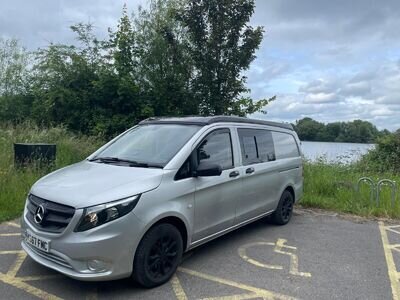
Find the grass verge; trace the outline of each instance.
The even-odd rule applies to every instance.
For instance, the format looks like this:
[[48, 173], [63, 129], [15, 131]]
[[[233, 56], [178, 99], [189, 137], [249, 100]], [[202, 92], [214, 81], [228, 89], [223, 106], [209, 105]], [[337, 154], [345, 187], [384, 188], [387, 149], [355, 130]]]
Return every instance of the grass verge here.
[[[89, 137], [77, 135], [68, 132], [65, 128], [59, 127], [48, 129], [43, 129], [29, 123], [16, 126], [0, 124], [0, 222], [12, 219], [21, 215], [25, 202], [26, 196], [34, 182], [49, 172], [82, 160], [99, 147], [104, 142], [100, 139], [95, 137]], [[28, 168], [15, 168], [13, 161], [14, 157], [13, 150], [13, 142], [24, 143], [30, 143], [34, 142], [53, 143], [57, 144], [57, 158], [55, 166], [50, 169]]]
[[382, 179], [389, 179], [398, 182], [400, 181], [400, 175], [392, 173], [378, 173], [364, 168], [365, 162], [363, 166], [359, 165], [327, 164], [324, 160], [314, 163], [306, 163], [304, 171], [305, 173], [304, 197], [301, 203], [303, 207], [312, 207], [354, 214], [367, 217], [372, 216], [390, 218], [400, 218], [400, 196], [398, 190], [393, 207], [391, 190], [388, 186], [382, 186], [379, 206], [375, 200], [377, 195], [373, 195], [373, 201], [371, 201], [371, 188], [367, 184], [362, 183], [359, 190], [356, 189], [358, 180], [363, 177], [368, 177], [377, 182]]
[[[0, 222], [20, 216], [23, 209], [27, 193], [35, 181], [49, 172], [82, 160], [105, 142], [100, 138], [71, 134], [65, 128], [59, 127], [48, 129], [43, 129], [31, 124], [27, 123], [18, 126], [0, 125]], [[390, 189], [386, 187], [382, 189], [380, 206], [370, 200], [370, 189], [366, 184], [362, 184], [360, 191], [356, 191], [355, 187], [359, 178], [364, 177], [370, 177], [376, 182], [381, 179], [390, 179], [399, 182], [400, 176], [393, 173], [379, 173], [371, 171], [364, 159], [363, 164], [355, 165], [329, 164], [321, 160], [315, 163], [305, 163], [305, 176], [304, 197], [301, 203], [303, 207], [319, 208], [365, 216], [371, 216], [395, 218], [400, 218], [400, 192], [396, 196], [395, 206], [391, 207], [391, 196]], [[13, 159], [13, 142], [41, 142], [57, 144], [57, 158], [56, 165], [51, 169], [28, 168], [22, 169], [14, 168]]]

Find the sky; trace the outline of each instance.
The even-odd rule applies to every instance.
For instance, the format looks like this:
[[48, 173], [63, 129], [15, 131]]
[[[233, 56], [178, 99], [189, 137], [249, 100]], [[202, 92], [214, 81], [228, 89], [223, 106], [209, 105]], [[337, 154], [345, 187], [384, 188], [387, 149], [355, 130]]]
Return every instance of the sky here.
[[[324, 123], [360, 119], [372, 122], [380, 129], [397, 130], [400, 126], [400, 0], [334, 0], [256, 0], [255, 12], [251, 21], [251, 26], [263, 26], [265, 30], [263, 42], [256, 54], [257, 58], [246, 72], [251, 93], [251, 97], [255, 100], [277, 96], [276, 100], [266, 107], [267, 115], [257, 113], [253, 117], [279, 121], [293, 122], [304, 117], [310, 117]], [[50, 42], [74, 43], [74, 36], [68, 27], [79, 22], [89, 22], [94, 23], [98, 36], [106, 36], [108, 27], [114, 28], [121, 14], [123, 4], [127, 3], [129, 11], [133, 12], [141, 5], [146, 6], [147, 0], [0, 0], [0, 36], [4, 38], [17, 37], [24, 46], [31, 50], [46, 46]]]

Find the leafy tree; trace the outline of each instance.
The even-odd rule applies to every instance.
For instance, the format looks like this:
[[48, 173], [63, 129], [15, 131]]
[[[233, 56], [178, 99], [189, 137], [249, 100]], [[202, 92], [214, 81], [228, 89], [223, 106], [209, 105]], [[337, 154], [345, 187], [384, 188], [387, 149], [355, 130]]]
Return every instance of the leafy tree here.
[[138, 14], [134, 19], [136, 39], [139, 52], [139, 67], [138, 71], [141, 76], [139, 78], [140, 87], [145, 91], [145, 96], [151, 103], [154, 110], [154, 114], [158, 116], [198, 114], [198, 106], [191, 94], [191, 81], [193, 73], [193, 63], [187, 51], [187, 36], [185, 28], [180, 23], [176, 22], [176, 17], [181, 3], [175, 0], [161, 1], [163, 0], [151, 0], [148, 10], [140, 9]]
[[374, 125], [367, 121], [357, 120], [349, 122], [336, 122], [325, 125], [310, 118], [305, 118], [296, 122], [295, 128], [301, 140], [310, 141], [342, 142], [361, 143], [374, 143], [378, 137], [390, 134], [387, 130], [380, 132], [378, 130]]
[[300, 139], [306, 141], [314, 141], [318, 140], [317, 136], [324, 128], [324, 124], [321, 123], [314, 120], [310, 118], [304, 118], [304, 119], [297, 121], [296, 122], [295, 128], [297, 132]]
[[25, 119], [30, 113], [31, 101], [33, 100], [27, 94], [29, 87], [27, 78], [29, 73], [30, 56], [23, 47], [19, 44], [18, 40], [14, 39], [5, 40], [0, 38], [0, 120], [15, 122]]
[[8, 96], [20, 94], [25, 92], [26, 87], [24, 83], [28, 71], [27, 66], [29, 62], [29, 56], [25, 49], [19, 44], [18, 40], [14, 39], [5, 40], [0, 38], [0, 96]]
[[72, 130], [90, 134], [99, 134], [111, 136], [150, 116], [209, 114], [228, 114], [245, 115], [261, 110], [271, 99], [256, 102], [245, 96], [250, 91], [245, 87], [246, 79], [242, 74], [253, 60], [262, 38], [263, 28], [253, 28], [247, 24], [254, 10], [254, 0], [225, 0], [221, 2], [206, 0], [197, 2], [192, 0], [151, 0], [148, 10], [140, 9], [138, 15], [130, 17], [125, 5], [115, 31], [109, 29], [109, 37], [100, 41], [93, 32], [93, 25], [80, 23], [70, 27], [79, 42], [73, 45], [52, 44], [33, 53], [34, 61], [27, 63], [27, 53], [14, 41], [0, 42], [0, 120], [19, 121], [28, 118], [47, 126], [63, 124]]
[[255, 103], [250, 99], [242, 96], [250, 91], [245, 87], [246, 79], [242, 72], [248, 69], [250, 64], [255, 58], [255, 51], [259, 48], [263, 35], [263, 27], [254, 28], [248, 24], [255, 8], [254, 0], [188, 0], [179, 15], [179, 19], [187, 30], [188, 38], [188, 50], [194, 65], [193, 89], [195, 100], [199, 105], [199, 113], [206, 115], [215, 114], [227, 114], [246, 115], [260, 110], [272, 99], [259, 101]]

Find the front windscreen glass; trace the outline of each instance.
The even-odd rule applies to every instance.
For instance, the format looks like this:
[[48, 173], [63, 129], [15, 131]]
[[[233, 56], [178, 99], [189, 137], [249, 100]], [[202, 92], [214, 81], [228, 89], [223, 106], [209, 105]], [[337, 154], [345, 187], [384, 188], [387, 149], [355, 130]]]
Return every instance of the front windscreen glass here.
[[200, 128], [200, 126], [170, 124], [151, 124], [147, 125], [139, 125], [122, 136], [91, 160], [96, 160], [110, 163], [115, 162], [125, 162], [145, 167], [164, 167]]

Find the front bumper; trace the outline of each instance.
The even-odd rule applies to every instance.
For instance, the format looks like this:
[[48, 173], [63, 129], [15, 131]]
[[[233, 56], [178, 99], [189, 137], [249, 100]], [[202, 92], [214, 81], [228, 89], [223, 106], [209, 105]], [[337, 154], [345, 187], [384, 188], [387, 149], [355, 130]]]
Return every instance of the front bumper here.
[[140, 239], [141, 233], [144, 227], [141, 221], [132, 213], [111, 222], [84, 232], [73, 232], [81, 217], [83, 210], [77, 210], [69, 225], [62, 234], [56, 234], [39, 231], [33, 226], [29, 222], [26, 217], [26, 209], [21, 224], [23, 238], [27, 229], [40, 237], [50, 240], [50, 251], [46, 252], [39, 250], [28, 244], [23, 239], [21, 243], [22, 247], [33, 260], [45, 266], [72, 278], [87, 281], [102, 281], [118, 279], [131, 276], [132, 271], [134, 254]]

